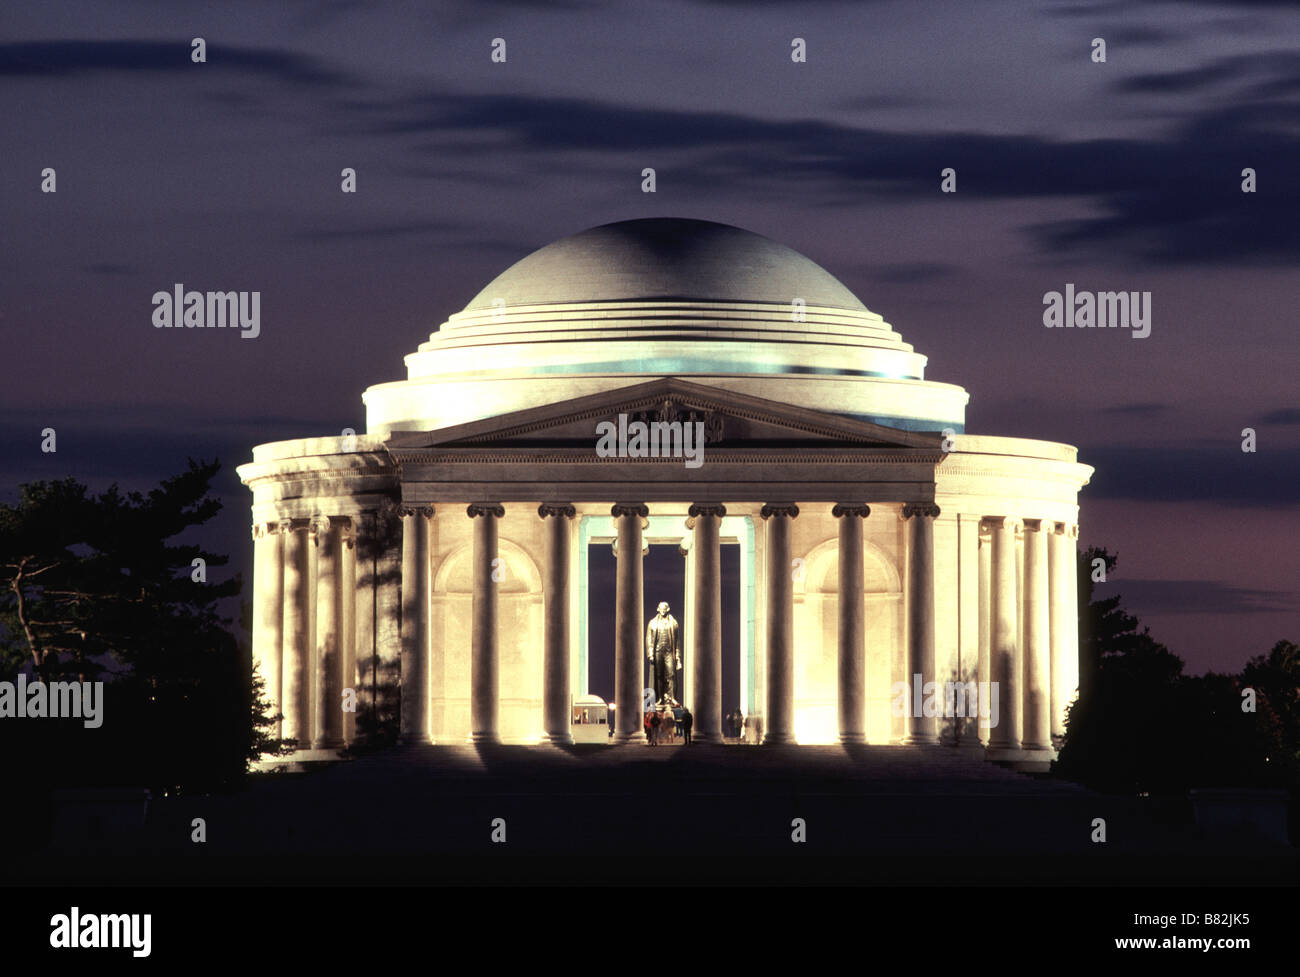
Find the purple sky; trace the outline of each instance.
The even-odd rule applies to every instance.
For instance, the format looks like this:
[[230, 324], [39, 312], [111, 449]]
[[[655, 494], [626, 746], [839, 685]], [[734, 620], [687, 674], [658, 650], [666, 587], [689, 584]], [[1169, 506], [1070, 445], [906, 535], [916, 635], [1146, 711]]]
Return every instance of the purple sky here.
[[[226, 508], [208, 543], [250, 567], [248, 496], [233, 474], [255, 443], [364, 428], [363, 387], [403, 376], [402, 358], [509, 263], [551, 240], [596, 224], [642, 216], [687, 216], [734, 223], [785, 242], [825, 266], [929, 358], [927, 376], [969, 390], [968, 431], [1073, 442], [1098, 473], [1082, 494], [1082, 541], [1119, 552], [1114, 584], [1132, 610], [1194, 670], [1235, 668], [1282, 637], [1300, 641], [1300, 344], [1295, 336], [1300, 248], [1300, 16], [1288, 2], [927, 3], [923, 2], [419, 3], [89, 2], [12, 5], [0, 26], [0, 316], [6, 354], [0, 486], [64, 475], [143, 488], [182, 468], [187, 454], [221, 457]], [[262, 292], [262, 336], [247, 342], [231, 331], [154, 330], [150, 297], [174, 285]], [[1042, 295], [1070, 282], [1080, 289], [1151, 291], [1152, 334], [1043, 328]], [[359, 193], [340, 193], [339, 170], [357, 168]], [[41, 428], [57, 428], [58, 454], [39, 452]], [[943, 167], [957, 169], [958, 194], [938, 192]], [[208, 64], [190, 63], [190, 38], [207, 40]], [[57, 169], [58, 193], [38, 192], [42, 168]], [[644, 166], [657, 168], [658, 193], [639, 192]], [[1258, 170], [1258, 193], [1240, 193], [1242, 168]], [[808, 63], [790, 62], [794, 36], [807, 39]], [[1258, 453], [1239, 450], [1243, 427], [1258, 431]], [[1092, 38], [1107, 40], [1107, 64], [1090, 61]], [[507, 40], [507, 63], [490, 62], [492, 38]]]

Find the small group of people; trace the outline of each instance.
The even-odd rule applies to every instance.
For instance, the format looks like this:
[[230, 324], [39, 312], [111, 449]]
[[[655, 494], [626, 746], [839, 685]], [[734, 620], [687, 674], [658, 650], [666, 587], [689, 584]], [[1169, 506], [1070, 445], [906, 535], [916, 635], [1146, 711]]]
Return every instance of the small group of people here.
[[649, 745], [674, 744], [680, 736], [684, 745], [690, 745], [693, 717], [689, 710], [674, 700], [668, 705], [662, 705], [646, 712], [643, 718], [645, 734]]
[[724, 717], [726, 725], [726, 735], [730, 738], [740, 739], [744, 733], [744, 715], [739, 709], [735, 709]]

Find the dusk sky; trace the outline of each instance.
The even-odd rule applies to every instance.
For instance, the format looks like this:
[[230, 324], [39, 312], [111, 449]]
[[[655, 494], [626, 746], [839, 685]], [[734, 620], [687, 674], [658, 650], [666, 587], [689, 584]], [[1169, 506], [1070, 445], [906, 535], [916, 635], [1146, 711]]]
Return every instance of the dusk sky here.
[[[827, 268], [929, 359], [925, 377], [966, 387], [968, 432], [1071, 442], [1097, 473], [1081, 493], [1081, 542], [1119, 553], [1111, 588], [1192, 671], [1233, 670], [1280, 639], [1300, 640], [1300, 345], [1296, 309], [1300, 294], [1300, 15], [1295, 2], [673, 2], [167, 2], [53, 2], [8, 6], [0, 20], [0, 320], [5, 352], [0, 490], [11, 501], [21, 481], [69, 476], [143, 490], [184, 468], [186, 456], [221, 458], [223, 513], [203, 538], [251, 582], [250, 495], [234, 474], [256, 443], [364, 429], [363, 388], [405, 376], [402, 360], [506, 266], [554, 239], [606, 222], [653, 215], [699, 218], [735, 224], [785, 243]], [[194, 289], [261, 291], [261, 336], [247, 341], [234, 330], [155, 330], [151, 296], [178, 283]], [[1044, 329], [1043, 296], [1070, 283], [1079, 289], [1151, 292], [1151, 332]], [[340, 192], [342, 168], [356, 168], [358, 193]], [[957, 193], [940, 193], [940, 170], [956, 169]], [[57, 453], [40, 452], [44, 427], [57, 429]], [[657, 193], [641, 192], [642, 168], [656, 168]], [[206, 40], [207, 63], [190, 61], [194, 37]], [[806, 39], [807, 63], [790, 60], [794, 37]], [[1256, 170], [1257, 192], [1242, 193], [1242, 169]], [[506, 40], [506, 63], [490, 60], [493, 38]], [[55, 168], [57, 192], [41, 192], [43, 169]], [[1257, 452], [1241, 451], [1243, 428], [1256, 430]], [[1106, 40], [1106, 63], [1092, 60], [1094, 37]]]

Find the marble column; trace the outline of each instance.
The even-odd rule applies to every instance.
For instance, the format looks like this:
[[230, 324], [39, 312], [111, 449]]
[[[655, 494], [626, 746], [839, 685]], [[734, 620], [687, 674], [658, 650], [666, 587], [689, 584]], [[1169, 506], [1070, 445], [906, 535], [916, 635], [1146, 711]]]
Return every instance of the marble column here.
[[648, 518], [648, 506], [638, 503], [620, 503], [612, 506], [611, 513], [615, 522], [617, 537], [615, 636], [615, 718], [617, 726], [613, 739], [616, 745], [645, 742], [642, 720], [642, 691], [644, 642], [643, 629], [644, 606], [642, 552], [642, 520]]
[[678, 549], [684, 559], [684, 591], [680, 634], [684, 667], [681, 674], [681, 686], [678, 698], [682, 703], [693, 702], [692, 673], [693, 649], [691, 643], [694, 638], [688, 623], [694, 619], [694, 588], [695, 558], [693, 550], [693, 533], [688, 530]]
[[[280, 522], [258, 523], [253, 528], [255, 598], [253, 608], [253, 663], [264, 683], [265, 696], [272, 704], [272, 712], [282, 712], [282, 663], [284, 610], [284, 536]], [[272, 737], [280, 736], [280, 723], [276, 722], [269, 731]]]
[[991, 646], [992, 624], [991, 614], [992, 568], [992, 539], [985, 521], [979, 526], [978, 599], [979, 603], [978, 636], [979, 641], [977, 671], [980, 715], [978, 726], [979, 741], [987, 746], [992, 730], [987, 724], [991, 719], [983, 713], [989, 706], [991, 671]]
[[[918, 701], [914, 683], [921, 682], [921, 701], [925, 701], [926, 683], [937, 683], [935, 637], [935, 578], [934, 521], [940, 514], [939, 506], [932, 503], [909, 503], [903, 507], [902, 516], [908, 525], [908, 630], [907, 634], [909, 671], [908, 682], [912, 703]], [[927, 716], [910, 714], [904, 745], [938, 745], [938, 716]]]
[[314, 750], [338, 749], [343, 745], [341, 697], [343, 660], [342, 647], [342, 585], [341, 528], [338, 519], [322, 516], [313, 519], [312, 538], [317, 552], [316, 605], [316, 660], [318, 693], [315, 697]]
[[1027, 518], [1024, 522], [1025, 531], [1024, 582], [1024, 635], [1022, 684], [1023, 726], [1021, 749], [1043, 751], [1050, 749], [1051, 713], [1049, 625], [1047, 535], [1052, 524]]
[[430, 609], [430, 545], [434, 507], [404, 505], [399, 510], [402, 528], [401, 575], [401, 681], [399, 741], [404, 744], [429, 743], [429, 689], [430, 645], [429, 619]]
[[990, 596], [990, 680], [997, 689], [999, 715], [997, 725], [990, 730], [989, 750], [1018, 750], [1019, 743], [1016, 731], [1020, 713], [1020, 681], [1021, 659], [1018, 641], [1017, 573], [1016, 534], [1019, 527], [1019, 521], [1008, 516], [986, 519], [992, 538]]
[[342, 693], [350, 698], [350, 708], [341, 713], [342, 726], [341, 732], [344, 745], [352, 744], [356, 737], [356, 720], [359, 690], [356, 671], [357, 647], [357, 597], [356, 574], [357, 560], [356, 531], [359, 518], [348, 518], [341, 529], [340, 567], [341, 571], [340, 653], [341, 663], [340, 683]]
[[1059, 523], [1055, 532], [1049, 539], [1049, 564], [1052, 642], [1052, 732], [1054, 737], [1064, 737], [1066, 713], [1075, 696], [1079, 683], [1079, 661], [1078, 646], [1079, 634], [1077, 573], [1078, 567], [1076, 547], [1078, 525]]
[[833, 506], [832, 514], [839, 522], [838, 551], [838, 711], [839, 742], [845, 744], [865, 744], [865, 603], [864, 532], [863, 521], [871, 511], [866, 504], [839, 504]]
[[311, 600], [310, 552], [308, 538], [308, 519], [295, 519], [286, 525], [284, 549], [283, 653], [282, 738], [296, 742], [298, 749], [307, 750], [311, 745], [310, 686], [311, 634]]
[[692, 632], [691, 649], [693, 733], [692, 742], [704, 744], [723, 743], [721, 677], [721, 603], [720, 522], [726, 511], [721, 503], [699, 503], [690, 505], [688, 526], [693, 532], [694, 574], [692, 582], [694, 615], [688, 625]]
[[770, 503], [763, 506], [760, 514], [767, 524], [766, 605], [766, 640], [767, 644], [766, 699], [767, 705], [766, 728], [762, 743], [776, 745], [795, 743], [794, 724], [794, 672], [792, 534], [792, 522], [798, 515], [798, 506], [792, 503]]
[[565, 503], [542, 503], [537, 511], [544, 522], [545, 544], [543, 586], [544, 609], [543, 662], [544, 682], [543, 698], [544, 716], [544, 740], [558, 744], [571, 744], [569, 647], [570, 643], [570, 521], [576, 517], [575, 506]]
[[505, 516], [504, 506], [496, 503], [478, 503], [469, 505], [466, 512], [474, 521], [471, 662], [471, 730], [468, 742], [479, 744], [499, 743], [499, 652], [497, 638], [498, 596], [494, 565], [498, 555], [498, 529], [496, 520]]
[[376, 592], [375, 558], [376, 550], [376, 513], [364, 512], [354, 518], [354, 551], [351, 563], [354, 621], [352, 632], [353, 651], [349, 682], [356, 692], [356, 714], [345, 714], [345, 741], [350, 744], [362, 742], [375, 732], [375, 704], [376, 662], [375, 654]]

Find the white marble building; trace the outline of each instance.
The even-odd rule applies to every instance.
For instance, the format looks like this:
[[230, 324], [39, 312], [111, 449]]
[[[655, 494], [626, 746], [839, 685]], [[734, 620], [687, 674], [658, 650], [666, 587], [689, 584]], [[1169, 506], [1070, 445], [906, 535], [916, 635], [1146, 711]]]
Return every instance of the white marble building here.
[[[1078, 679], [1076, 583], [1077, 494], [1092, 472], [1067, 444], [965, 433], [965, 389], [924, 379], [926, 359], [824, 269], [782, 245], [732, 226], [652, 218], [594, 228], [545, 246], [507, 269], [406, 358], [407, 377], [366, 390], [367, 433], [263, 444], [238, 472], [253, 493], [255, 552], [254, 659], [284, 716], [281, 734], [315, 750], [335, 750], [389, 715], [408, 742], [568, 742], [570, 697], [583, 694], [592, 656], [615, 655], [617, 743], [639, 740], [644, 628], [658, 595], [644, 595], [640, 554], [647, 542], [678, 542], [686, 560], [686, 607], [674, 607], [685, 637], [684, 692], [701, 743], [721, 737], [721, 628], [739, 629], [741, 709], [763, 718], [767, 741], [981, 745], [992, 759], [1035, 766], [1050, 758]], [[706, 437], [698, 468], [677, 457], [610, 457], [598, 452], [597, 425], [627, 421], [700, 424]], [[897, 715], [898, 685], [918, 674], [927, 682], [985, 682], [997, 689], [998, 723], [987, 729], [970, 716]], [[588, 547], [617, 541], [616, 635], [593, 635], [586, 613]], [[720, 546], [740, 547], [741, 620], [720, 620]], [[357, 691], [358, 712], [344, 711], [345, 688]]]

